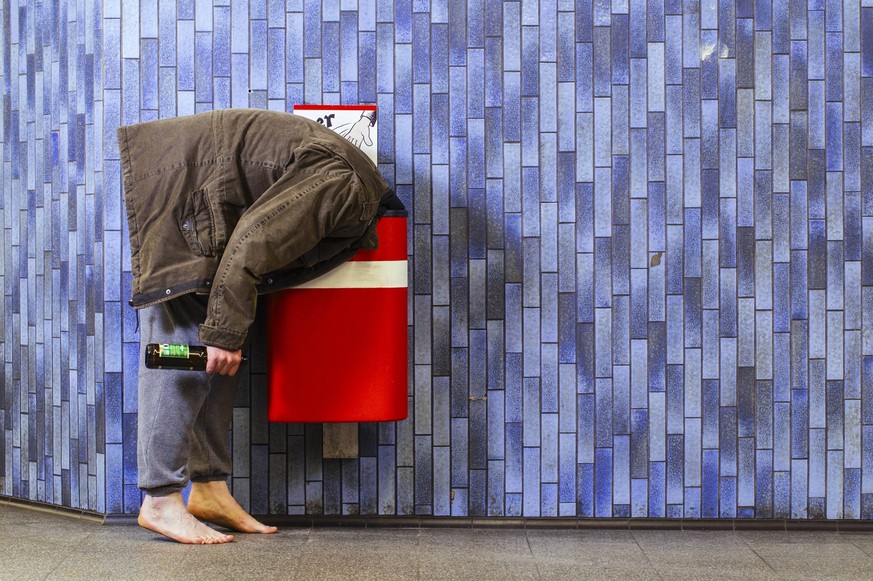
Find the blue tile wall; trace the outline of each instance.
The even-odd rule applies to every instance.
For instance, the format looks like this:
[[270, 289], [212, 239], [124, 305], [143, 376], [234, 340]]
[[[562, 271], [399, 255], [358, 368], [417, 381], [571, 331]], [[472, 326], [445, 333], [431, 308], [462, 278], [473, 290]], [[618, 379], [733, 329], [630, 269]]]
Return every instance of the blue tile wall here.
[[410, 208], [410, 418], [404, 422], [360, 425], [360, 459], [322, 460], [321, 426], [266, 423], [266, 353], [255, 349], [235, 403], [233, 494], [254, 513], [719, 518], [873, 518], [873, 64], [873, 4], [866, 0], [810, 2], [664, 0], [420, 1], [404, 0], [161, 2], [3, 0], [0, 4], [2, 282], [0, 428], [0, 494], [106, 513], [136, 512], [137, 320], [127, 303], [131, 280], [115, 129], [120, 125], [226, 107], [291, 109], [294, 103], [378, 103], [380, 169]]

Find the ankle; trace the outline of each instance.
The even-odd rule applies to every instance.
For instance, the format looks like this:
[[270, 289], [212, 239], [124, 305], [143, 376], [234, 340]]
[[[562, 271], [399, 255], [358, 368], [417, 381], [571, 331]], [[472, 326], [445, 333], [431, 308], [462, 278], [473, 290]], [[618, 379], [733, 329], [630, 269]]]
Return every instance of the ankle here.
[[156, 496], [147, 494], [142, 504], [143, 509], [159, 511], [176, 506], [184, 504], [182, 498], [181, 493], [177, 492], [166, 495]]

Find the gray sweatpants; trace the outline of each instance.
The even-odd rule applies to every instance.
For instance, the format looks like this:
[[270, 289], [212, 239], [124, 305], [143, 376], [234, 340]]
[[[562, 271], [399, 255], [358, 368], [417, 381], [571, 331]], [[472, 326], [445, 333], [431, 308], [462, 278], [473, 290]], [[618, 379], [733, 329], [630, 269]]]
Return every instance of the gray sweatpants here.
[[189, 481], [200, 482], [225, 479], [231, 472], [232, 462], [228, 447], [228, 439], [238, 378], [215, 374], [211, 376], [201, 371], [186, 371], [149, 369], [144, 366], [144, 350], [147, 343], [198, 344], [198, 325], [205, 320], [207, 297], [189, 294], [140, 310], [141, 338], [140, 365], [138, 391], [138, 487], [151, 495], [160, 496], [180, 491]]

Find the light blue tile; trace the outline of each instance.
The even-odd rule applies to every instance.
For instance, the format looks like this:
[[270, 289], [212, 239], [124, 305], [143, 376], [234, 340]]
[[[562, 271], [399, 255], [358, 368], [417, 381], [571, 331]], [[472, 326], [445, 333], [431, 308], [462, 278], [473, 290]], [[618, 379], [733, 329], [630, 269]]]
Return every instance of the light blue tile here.
[[699, 209], [686, 209], [685, 213], [684, 234], [684, 261], [685, 269], [684, 273], [686, 277], [699, 277], [701, 273], [701, 225], [700, 223], [701, 213]]
[[655, 182], [663, 182], [666, 178], [666, 170], [664, 158], [664, 135], [665, 113], [650, 113], [648, 121], [647, 149], [648, 175], [649, 180]]
[[542, 434], [540, 480], [542, 482], [558, 482], [558, 415], [553, 413], [542, 413]]
[[857, 122], [861, 120], [860, 112], [861, 68], [860, 54], [855, 53], [842, 53], [842, 83], [844, 114], [844, 122]]
[[558, 501], [563, 504], [570, 503], [569, 510], [561, 509], [560, 516], [568, 516], [576, 514], [576, 489], [577, 491], [575, 444], [573, 434], [559, 434], [559, 442], [558, 447], [560, 451], [559, 466], [560, 473], [558, 480]]
[[808, 461], [804, 459], [793, 459], [791, 465], [792, 470], [791, 481], [791, 517], [799, 519], [807, 518], [807, 500], [808, 494], [807, 490], [808, 486], [806, 475], [808, 468]]
[[843, 166], [844, 186], [847, 191], [855, 192], [861, 189], [861, 146], [860, 125], [856, 123], [845, 123], [843, 126]]
[[541, 453], [539, 448], [535, 448], [525, 447], [523, 452], [524, 462], [524, 485], [523, 517], [540, 516], [540, 489], [539, 480], [540, 458]]
[[557, 413], [559, 409], [558, 394], [558, 368], [557, 345], [554, 343], [544, 343], [541, 347], [541, 385], [540, 408], [541, 413]]
[[[630, 126], [629, 119], [629, 87], [626, 85], [616, 85], [612, 87], [611, 110], [611, 147], [613, 158], [617, 156], [627, 156], [630, 150], [629, 141]], [[615, 165], [615, 159], [611, 162]]]
[[844, 296], [845, 320], [844, 325], [846, 330], [860, 330], [862, 320], [861, 309], [861, 264], [855, 261], [845, 262], [845, 276], [844, 280], [845, 298]]
[[665, 124], [666, 144], [665, 154], [682, 154], [683, 121], [682, 102], [682, 89], [680, 86], [668, 85], [666, 88], [666, 120]]
[[590, 183], [594, 178], [594, 120], [593, 115], [589, 113], [575, 115], [577, 119], [576, 126], [576, 141], [579, 145], [579, 149], [576, 156], [576, 167], [577, 179]]
[[844, 353], [843, 346], [844, 338], [843, 329], [844, 329], [842, 312], [834, 311], [827, 314], [827, 348], [826, 352], [827, 362], [827, 376], [828, 380], [844, 380]]
[[686, 208], [699, 208], [701, 204], [700, 193], [701, 184], [700, 179], [700, 157], [701, 153], [700, 146], [701, 144], [699, 139], [686, 139], [684, 144], [685, 150], [683, 162], [683, 184], [684, 202]]
[[611, 102], [611, 99], [607, 97], [594, 99], [594, 161], [595, 167], [609, 167], [612, 154]]
[[685, 414], [686, 418], [700, 418], [702, 402], [701, 397], [701, 372], [700, 349], [690, 348], [686, 348], [686, 353], [684, 370], [685, 398]]
[[684, 310], [684, 302], [682, 296], [670, 295], [667, 299], [667, 364], [681, 364], [684, 360], [684, 322], [683, 318]]
[[701, 102], [701, 160], [703, 169], [718, 169], [719, 163], [719, 101], [715, 99], [706, 99]]
[[[611, 6], [609, 0], [593, 0], [593, 24], [595, 27], [606, 26], [610, 25], [610, 20]], [[624, 2], [625, 6], [627, 6], [627, 2]], [[625, 8], [624, 13], [628, 12]]]
[[612, 501], [615, 509], [615, 505], [626, 505], [630, 504], [630, 476], [629, 472], [630, 464], [630, 435], [615, 435], [613, 439], [613, 497]]

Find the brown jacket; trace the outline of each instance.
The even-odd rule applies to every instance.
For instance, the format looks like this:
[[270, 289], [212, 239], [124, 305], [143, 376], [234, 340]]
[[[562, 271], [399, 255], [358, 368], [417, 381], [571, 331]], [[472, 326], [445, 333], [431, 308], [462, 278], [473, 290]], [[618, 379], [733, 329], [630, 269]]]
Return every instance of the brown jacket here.
[[131, 249], [132, 305], [138, 309], [188, 293], [210, 294], [207, 318], [199, 330], [202, 342], [231, 350], [241, 347], [254, 316], [257, 294], [278, 290], [311, 279], [352, 256], [358, 248], [376, 248], [375, 226], [381, 199], [390, 190], [370, 160], [356, 147], [332, 131], [300, 116], [263, 110], [230, 109], [122, 127], [118, 130]]

